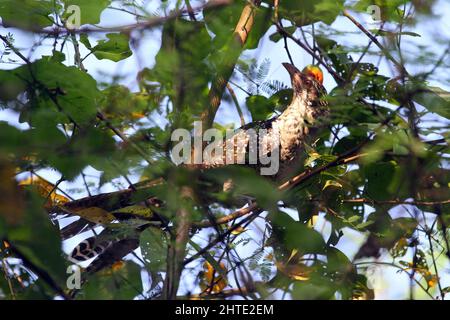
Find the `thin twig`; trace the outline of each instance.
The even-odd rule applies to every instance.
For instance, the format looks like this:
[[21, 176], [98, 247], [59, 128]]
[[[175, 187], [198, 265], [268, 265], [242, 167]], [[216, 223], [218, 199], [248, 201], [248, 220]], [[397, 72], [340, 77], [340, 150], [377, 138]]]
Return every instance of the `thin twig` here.
[[113, 126], [105, 116], [104, 114], [99, 111], [97, 113], [97, 118], [104, 122], [107, 127], [111, 130], [126, 144], [131, 146], [150, 166], [154, 163], [140, 147], [135, 143], [131, 141], [119, 130]]
[[450, 200], [434, 201], [413, 201], [391, 200], [387, 200], [379, 201], [370, 199], [360, 198], [358, 199], [346, 199], [342, 201], [345, 203], [353, 203], [358, 204], [362, 203], [367, 204], [384, 204], [405, 205], [416, 205], [431, 206], [439, 204], [450, 204]]
[[[393, 263], [383, 262], [375, 261], [371, 261], [373, 262], [359, 262], [354, 264], [356, 267], [366, 265], [384, 265], [399, 269], [400, 271], [404, 272], [408, 273], [407, 272], [404, 268]], [[413, 278], [412, 280], [432, 299], [434, 300], [434, 298], [427, 290], [417, 279]]]
[[234, 103], [240, 119], [241, 126], [244, 126], [245, 124], [245, 119], [243, 113], [236, 95], [230, 84], [227, 84], [227, 88]]
[[444, 300], [445, 296], [445, 292], [443, 292], [441, 284], [441, 280], [439, 276], [438, 270], [435, 257], [433, 245], [431, 238], [431, 231], [433, 230], [428, 230], [427, 235], [428, 240], [430, 248], [430, 253], [434, 269], [437, 280], [439, 290], [442, 300]]
[[[168, 15], [163, 17], [154, 17], [142, 22], [122, 26], [108, 27], [100, 27], [84, 26], [80, 28], [72, 29], [68, 29], [60, 26], [48, 28], [40, 28], [36, 26], [32, 26], [26, 30], [39, 34], [44, 34], [54, 36], [63, 36], [69, 34], [101, 33], [130, 33], [136, 30], [147, 30], [161, 25], [167, 22], [178, 18], [186, 14], [189, 14], [189, 9], [185, 9], [181, 10], [175, 10]], [[200, 11], [206, 9], [222, 7], [230, 4], [231, 0], [211, 0], [205, 4], [193, 9], [193, 11]]]
[[333, 77], [338, 84], [344, 83], [345, 79], [343, 78], [336, 72], [320, 57], [314, 52], [306, 45], [298, 39], [296, 38], [285, 30], [283, 26], [278, 23], [275, 24], [279, 33], [283, 36], [285, 36], [290, 39], [306, 51], [306, 52], [317, 60]]
[[374, 36], [366, 29], [345, 9], [343, 11], [343, 15], [346, 17], [353, 23], [365, 34], [373, 41], [385, 55], [388, 59], [392, 61], [399, 70], [401, 74], [409, 75], [404, 66], [395, 59], [390, 53], [378, 40], [375, 36]]

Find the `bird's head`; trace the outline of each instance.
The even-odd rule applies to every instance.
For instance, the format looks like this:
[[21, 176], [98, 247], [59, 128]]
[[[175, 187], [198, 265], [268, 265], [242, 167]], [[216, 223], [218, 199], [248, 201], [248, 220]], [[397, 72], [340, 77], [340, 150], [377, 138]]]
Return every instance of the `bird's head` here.
[[294, 96], [304, 99], [314, 100], [321, 97], [326, 92], [322, 84], [323, 82], [323, 74], [319, 67], [311, 65], [306, 66], [302, 71], [298, 70], [295, 66], [289, 63], [283, 63], [283, 65], [287, 70], [291, 78], [292, 88], [294, 92]]

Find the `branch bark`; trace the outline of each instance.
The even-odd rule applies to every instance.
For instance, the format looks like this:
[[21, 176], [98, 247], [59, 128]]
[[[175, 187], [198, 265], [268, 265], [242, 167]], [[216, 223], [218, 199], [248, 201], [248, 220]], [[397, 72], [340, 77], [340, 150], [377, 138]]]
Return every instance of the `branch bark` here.
[[223, 55], [224, 61], [222, 67], [218, 70], [218, 74], [212, 82], [208, 97], [209, 101], [209, 107], [202, 113], [201, 118], [204, 130], [208, 129], [212, 126], [216, 113], [220, 105], [223, 94], [229, 80], [233, 72], [238, 59], [245, 45], [254, 24], [254, 20], [256, 15], [256, 10], [259, 6], [262, 0], [254, 0], [247, 3], [242, 12], [239, 20], [236, 26], [228, 49]]
[[187, 243], [189, 239], [189, 231], [191, 227], [191, 214], [187, 207], [191, 202], [194, 196], [193, 191], [190, 187], [183, 187], [181, 196], [183, 204], [181, 206], [176, 215], [176, 234], [171, 237], [171, 241], [169, 245], [167, 256], [167, 267], [162, 296], [166, 300], [172, 300], [176, 299], [176, 295], [178, 290], [181, 274], [183, 270], [183, 263], [185, 255]]

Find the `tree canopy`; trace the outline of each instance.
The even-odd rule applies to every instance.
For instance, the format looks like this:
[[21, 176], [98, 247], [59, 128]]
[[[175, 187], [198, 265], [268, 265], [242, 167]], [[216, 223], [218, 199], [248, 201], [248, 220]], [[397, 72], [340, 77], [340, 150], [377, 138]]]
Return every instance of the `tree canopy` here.
[[[450, 63], [450, 34], [444, 32], [450, 9], [446, 1], [242, 0], [165, 0], [157, 1], [135, 0], [0, 0], [0, 299], [189, 299], [244, 298], [255, 299], [370, 299], [387, 297], [444, 299], [449, 297], [450, 221], [449, 173]], [[278, 184], [241, 165], [213, 169], [191, 169], [174, 164], [172, 132], [179, 129], [193, 130], [195, 121], [221, 132], [282, 113], [292, 99], [291, 83], [280, 62], [289, 62], [301, 69], [310, 63], [322, 69], [330, 114], [318, 139], [305, 147], [308, 157], [294, 178]], [[89, 269], [86, 262], [73, 261], [72, 248], [91, 236], [121, 243], [132, 254], [117, 248], [100, 253], [107, 263], [98, 270]], [[254, 200], [247, 205], [237, 200], [244, 194]], [[230, 192], [221, 187], [232, 178], [234, 187]]]

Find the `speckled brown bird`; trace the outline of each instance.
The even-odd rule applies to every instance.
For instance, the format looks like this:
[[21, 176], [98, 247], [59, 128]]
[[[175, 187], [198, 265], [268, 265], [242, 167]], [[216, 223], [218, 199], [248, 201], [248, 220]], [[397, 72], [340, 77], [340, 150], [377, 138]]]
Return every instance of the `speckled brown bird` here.
[[[262, 140], [262, 144], [267, 146], [266, 154], [274, 152], [275, 148], [279, 148], [279, 170], [271, 177], [277, 181], [282, 181], [290, 177], [298, 171], [304, 161], [305, 151], [305, 144], [312, 144], [317, 138], [317, 134], [329, 112], [327, 103], [322, 98], [326, 95], [326, 91], [322, 84], [323, 76], [319, 68], [312, 66], [307, 66], [303, 71], [299, 71], [296, 67], [288, 63], [283, 63], [291, 78], [293, 95], [290, 105], [280, 115], [264, 121], [256, 121], [248, 124], [236, 130], [236, 134], [217, 147], [224, 149], [222, 154], [214, 155], [202, 163], [201, 168], [219, 167], [226, 165], [226, 157], [231, 157], [226, 152], [228, 143], [234, 144], [234, 163], [237, 163], [237, 159], [246, 159], [245, 165], [257, 168], [261, 167], [260, 161], [253, 165], [248, 163], [248, 155], [250, 148], [249, 140], [254, 137], [253, 133], [261, 129], [267, 130]], [[250, 128], [256, 131], [249, 135]]]

